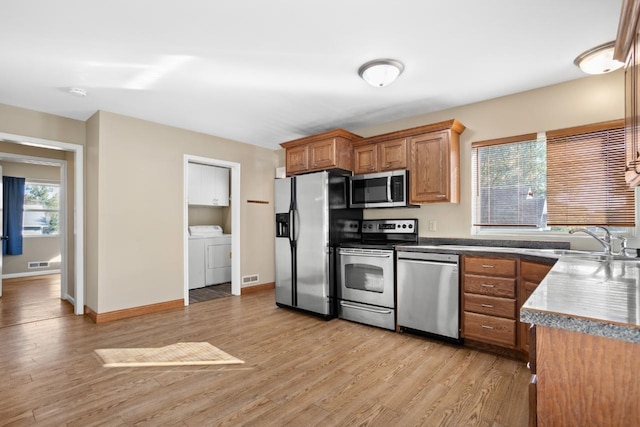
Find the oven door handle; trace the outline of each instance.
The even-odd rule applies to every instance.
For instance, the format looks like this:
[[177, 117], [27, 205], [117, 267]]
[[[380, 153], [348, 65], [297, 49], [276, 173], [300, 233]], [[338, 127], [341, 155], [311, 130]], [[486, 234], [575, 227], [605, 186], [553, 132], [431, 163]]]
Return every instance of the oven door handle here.
[[343, 252], [342, 249], [339, 253], [340, 255], [351, 256], [367, 257], [380, 258], [390, 258], [392, 254], [377, 254], [363, 253]]
[[377, 309], [369, 307], [365, 307], [358, 305], [352, 305], [343, 301], [340, 301], [340, 305], [347, 308], [355, 309], [372, 312], [379, 314], [391, 314], [392, 312], [391, 310]]

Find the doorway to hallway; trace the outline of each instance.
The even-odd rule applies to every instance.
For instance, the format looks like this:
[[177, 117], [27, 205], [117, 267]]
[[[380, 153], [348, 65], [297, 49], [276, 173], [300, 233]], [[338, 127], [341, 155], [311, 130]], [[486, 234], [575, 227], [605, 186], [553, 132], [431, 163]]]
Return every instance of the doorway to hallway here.
[[0, 328], [34, 322], [38, 322], [66, 316], [74, 316], [74, 308], [71, 303], [60, 298], [61, 274], [50, 274], [46, 275], [5, 279], [3, 285], [3, 295], [0, 299]]

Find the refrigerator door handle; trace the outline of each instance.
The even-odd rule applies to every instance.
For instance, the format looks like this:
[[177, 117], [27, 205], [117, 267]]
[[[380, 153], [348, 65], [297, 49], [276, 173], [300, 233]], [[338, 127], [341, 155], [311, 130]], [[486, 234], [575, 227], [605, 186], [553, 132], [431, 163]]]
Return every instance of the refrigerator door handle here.
[[299, 237], [299, 231], [297, 225], [299, 221], [300, 217], [299, 213], [296, 209], [295, 211], [291, 211], [294, 219], [294, 223], [295, 225], [293, 229], [293, 239], [294, 241], [298, 241]]
[[288, 237], [291, 243], [292, 242], [296, 239], [295, 238], [294, 234], [296, 229], [294, 219], [294, 212], [296, 211], [291, 210], [288, 212], [289, 220], [289, 224], [290, 224], [288, 236]]

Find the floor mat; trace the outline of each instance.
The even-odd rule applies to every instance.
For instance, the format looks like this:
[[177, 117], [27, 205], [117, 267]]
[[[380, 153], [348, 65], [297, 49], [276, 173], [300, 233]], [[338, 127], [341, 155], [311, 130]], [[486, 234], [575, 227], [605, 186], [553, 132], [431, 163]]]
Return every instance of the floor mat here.
[[198, 365], [243, 364], [243, 361], [234, 357], [206, 342], [182, 342], [158, 348], [128, 348], [96, 349], [95, 351], [102, 361], [104, 367], [127, 367], [150, 366], [173, 366]]

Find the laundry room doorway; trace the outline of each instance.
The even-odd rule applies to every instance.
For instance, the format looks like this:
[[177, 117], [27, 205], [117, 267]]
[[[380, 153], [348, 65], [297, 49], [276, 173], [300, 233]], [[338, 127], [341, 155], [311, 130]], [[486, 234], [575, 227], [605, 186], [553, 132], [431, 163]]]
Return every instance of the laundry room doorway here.
[[[202, 289], [212, 285], [224, 284], [229, 285], [231, 295], [241, 295], [240, 262], [240, 164], [217, 159], [191, 155], [184, 155], [184, 216], [183, 220], [184, 242], [184, 305], [190, 305], [190, 290]], [[201, 299], [192, 300], [193, 303]]]

